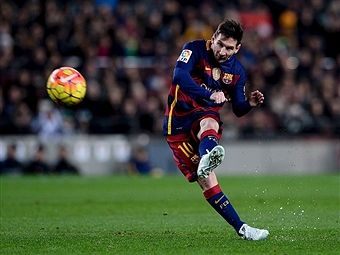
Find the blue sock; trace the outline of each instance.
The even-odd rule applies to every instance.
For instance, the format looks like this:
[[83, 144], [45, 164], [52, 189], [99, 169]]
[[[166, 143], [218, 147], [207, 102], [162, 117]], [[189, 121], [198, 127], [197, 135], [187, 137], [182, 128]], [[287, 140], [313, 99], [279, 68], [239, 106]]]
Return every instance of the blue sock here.
[[204, 195], [211, 206], [229, 223], [235, 230], [238, 233], [239, 230], [244, 223], [240, 219], [237, 213], [231, 204], [226, 196], [222, 191], [219, 186], [220, 185], [217, 185], [212, 188], [204, 192]]
[[208, 136], [203, 137], [200, 142], [199, 147], [199, 151], [200, 157], [201, 157], [206, 154], [207, 154], [207, 151], [211, 151], [217, 144], [218, 146], [218, 141], [217, 137], [212, 135], [208, 135]]

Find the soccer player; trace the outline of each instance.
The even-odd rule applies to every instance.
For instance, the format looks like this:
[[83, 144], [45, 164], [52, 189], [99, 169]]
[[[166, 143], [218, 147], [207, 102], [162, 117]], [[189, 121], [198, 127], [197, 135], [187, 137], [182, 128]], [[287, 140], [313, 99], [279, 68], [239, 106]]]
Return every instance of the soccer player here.
[[174, 159], [179, 169], [190, 182], [197, 182], [201, 188], [204, 196], [208, 202], [235, 230], [239, 236], [247, 240], [265, 240], [270, 233], [266, 230], [251, 227], [241, 220], [231, 203], [220, 187], [214, 170], [223, 161], [225, 152], [223, 147], [218, 144], [221, 137], [222, 130], [219, 112], [226, 101], [230, 101], [235, 115], [239, 117], [243, 116], [253, 108], [262, 104], [264, 100], [263, 94], [258, 90], [251, 92], [248, 99], [245, 94], [246, 75], [243, 65], [236, 59], [235, 54], [240, 50], [243, 31], [239, 23], [233, 20], [226, 20], [220, 24], [210, 40], [195, 40], [185, 44], [174, 68], [173, 81], [169, 93], [163, 128], [164, 134], [173, 154]]

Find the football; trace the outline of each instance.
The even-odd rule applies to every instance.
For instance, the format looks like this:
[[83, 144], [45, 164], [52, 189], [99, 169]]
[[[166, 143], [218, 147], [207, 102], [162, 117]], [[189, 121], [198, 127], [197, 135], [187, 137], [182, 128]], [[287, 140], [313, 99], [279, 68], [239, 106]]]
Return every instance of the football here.
[[80, 72], [75, 69], [71, 67], [61, 67], [56, 69], [52, 72], [48, 78], [47, 83], [47, 92], [49, 96], [53, 101], [59, 105], [65, 105], [70, 106], [75, 105], [81, 102], [85, 96], [86, 92], [86, 81]]

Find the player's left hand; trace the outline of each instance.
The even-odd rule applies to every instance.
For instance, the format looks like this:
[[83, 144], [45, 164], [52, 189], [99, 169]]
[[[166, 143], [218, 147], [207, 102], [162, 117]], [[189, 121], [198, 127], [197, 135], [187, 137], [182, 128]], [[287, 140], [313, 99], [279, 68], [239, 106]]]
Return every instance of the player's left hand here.
[[252, 107], [255, 107], [260, 105], [263, 104], [264, 100], [264, 96], [259, 90], [255, 90], [257, 91], [254, 91], [250, 93], [249, 102]]

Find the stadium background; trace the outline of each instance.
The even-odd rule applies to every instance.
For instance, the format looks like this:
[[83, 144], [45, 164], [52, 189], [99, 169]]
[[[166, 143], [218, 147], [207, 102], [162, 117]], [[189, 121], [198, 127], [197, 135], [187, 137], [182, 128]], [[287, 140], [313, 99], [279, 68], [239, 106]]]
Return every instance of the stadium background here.
[[[244, 25], [245, 33], [242, 49], [238, 55], [249, 74], [249, 88], [264, 91], [266, 104], [238, 120], [226, 106], [223, 113], [224, 131], [223, 143], [230, 149], [231, 159], [222, 168], [227, 170], [262, 171], [340, 171], [340, 58], [339, 54], [340, 4], [337, 0], [287, 1], [278, 0], [198, 1], [160, 1], [154, 0], [130, 1], [1, 1], [0, 17], [0, 161], [6, 157], [7, 145], [13, 143], [17, 144], [17, 158], [25, 163], [32, 158], [39, 143], [46, 145], [46, 161], [52, 165], [56, 159], [57, 144], [64, 143], [68, 146], [70, 159], [79, 166], [83, 173], [109, 173], [115, 171], [125, 171], [136, 148], [145, 149], [152, 166], [164, 169], [156, 171], [176, 172], [170, 153], [161, 135], [163, 113], [174, 64], [184, 42], [200, 38], [209, 39], [215, 27], [225, 17], [238, 19]], [[60, 66], [74, 66], [87, 78], [88, 90], [85, 100], [76, 108], [58, 108], [48, 99], [45, 89], [46, 78], [53, 69]], [[232, 163], [241, 160], [241, 166]]]

